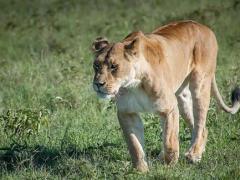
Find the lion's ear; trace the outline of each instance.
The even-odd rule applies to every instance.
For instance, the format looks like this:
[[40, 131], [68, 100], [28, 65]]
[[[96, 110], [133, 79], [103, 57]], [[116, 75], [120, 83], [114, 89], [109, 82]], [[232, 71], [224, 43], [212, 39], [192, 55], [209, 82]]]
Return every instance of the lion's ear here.
[[108, 40], [106, 38], [102, 37], [100, 37], [96, 38], [96, 39], [92, 44], [92, 50], [95, 54], [96, 53], [102, 50], [108, 46], [109, 44]]
[[131, 55], [137, 55], [140, 48], [140, 39], [141, 38], [137, 37], [130, 42], [124, 46], [125, 52]]
[[135, 32], [134, 32], [128, 35], [124, 40], [125, 45], [124, 48], [126, 53], [130, 55], [137, 55], [140, 50], [141, 42], [144, 38], [144, 36], [143, 32], [139, 31]]

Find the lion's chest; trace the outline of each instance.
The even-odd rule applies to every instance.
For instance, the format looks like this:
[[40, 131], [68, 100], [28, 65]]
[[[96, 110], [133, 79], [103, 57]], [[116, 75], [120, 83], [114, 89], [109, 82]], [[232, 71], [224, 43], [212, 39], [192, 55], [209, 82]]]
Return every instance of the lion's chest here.
[[117, 106], [120, 111], [125, 112], [131, 113], [138, 112], [155, 112], [154, 104], [153, 102], [143, 90], [139, 88], [133, 88], [135, 89], [130, 89], [125, 91], [123, 95], [118, 98], [117, 102]]

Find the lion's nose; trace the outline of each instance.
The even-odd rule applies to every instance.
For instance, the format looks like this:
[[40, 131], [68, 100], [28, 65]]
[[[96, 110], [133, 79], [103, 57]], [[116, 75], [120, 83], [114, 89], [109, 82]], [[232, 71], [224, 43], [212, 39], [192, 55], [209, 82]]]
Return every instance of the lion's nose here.
[[95, 82], [95, 85], [99, 88], [105, 85], [107, 83], [105, 82]]

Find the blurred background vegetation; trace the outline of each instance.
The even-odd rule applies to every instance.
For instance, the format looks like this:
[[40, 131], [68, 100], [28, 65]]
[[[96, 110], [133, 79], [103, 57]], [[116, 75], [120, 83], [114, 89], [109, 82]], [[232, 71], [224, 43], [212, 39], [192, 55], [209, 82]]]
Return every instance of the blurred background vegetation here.
[[151, 170], [148, 174], [142, 175], [132, 169], [129, 156], [115, 114], [115, 105], [98, 99], [92, 90], [91, 83], [93, 74], [92, 65], [93, 57], [90, 50], [91, 43], [98, 36], [104, 36], [113, 41], [119, 41], [132, 31], [141, 30], [145, 32], [151, 32], [154, 28], [176, 20], [191, 19], [207, 25], [216, 33], [219, 45], [217, 80], [222, 93], [228, 102], [231, 89], [240, 84], [240, 0], [193, 1], [189, 0], [180, 1], [176, 0], [130, 0], [100, 0], [96, 1], [78, 0], [20, 0], [0, 0], [0, 138], [0, 175], [1, 179], [70, 178], [102, 179], [123, 178], [134, 179], [138, 178], [155, 179], [183, 178], [187, 179], [226, 178], [240, 179], [240, 115], [231, 116], [217, 109], [213, 102], [208, 113], [209, 140], [205, 154], [201, 163], [197, 165], [188, 164], [182, 155], [189, 145], [190, 134], [181, 120], [180, 134], [181, 148], [181, 157], [179, 162], [173, 169], [163, 165], [155, 159], [161, 149], [159, 118], [150, 114], [142, 115], [145, 123], [146, 139], [146, 150]]

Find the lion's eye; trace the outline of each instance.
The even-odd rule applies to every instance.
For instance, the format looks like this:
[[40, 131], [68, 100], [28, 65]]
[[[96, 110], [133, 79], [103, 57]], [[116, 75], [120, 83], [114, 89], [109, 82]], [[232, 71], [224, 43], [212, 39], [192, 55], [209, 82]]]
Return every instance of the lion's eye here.
[[111, 70], [114, 71], [116, 71], [118, 67], [118, 65], [114, 64], [111, 65]]

